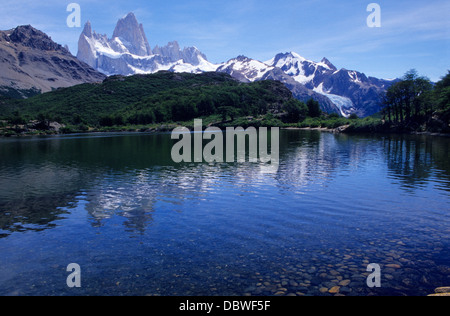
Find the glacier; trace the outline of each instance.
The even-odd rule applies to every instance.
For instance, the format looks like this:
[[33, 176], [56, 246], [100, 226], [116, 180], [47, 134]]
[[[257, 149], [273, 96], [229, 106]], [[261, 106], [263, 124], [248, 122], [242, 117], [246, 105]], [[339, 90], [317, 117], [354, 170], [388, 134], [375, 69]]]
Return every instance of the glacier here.
[[142, 25], [137, 20], [132, 12], [118, 21], [112, 38], [99, 34], [92, 30], [91, 23], [87, 22], [79, 39], [77, 58], [106, 75], [121, 75], [150, 74], [162, 71], [197, 73], [208, 72], [226, 72], [236, 79], [243, 82], [251, 82], [268, 79], [281, 81], [289, 88], [295, 97], [302, 101], [306, 101], [312, 98], [320, 102], [323, 111], [330, 113], [335, 112], [345, 117], [349, 117], [352, 113], [356, 113], [360, 116], [367, 116], [375, 113], [380, 107], [380, 96], [395, 80], [386, 80], [369, 77], [360, 72], [337, 68], [325, 57], [319, 63], [306, 59], [296, 52], [280, 53], [273, 58], [264, 62], [243, 56], [239, 56], [223, 63], [215, 64], [209, 61], [205, 55], [196, 47], [186, 47], [181, 49], [177, 41], [170, 42], [165, 46], [156, 46], [151, 49]]

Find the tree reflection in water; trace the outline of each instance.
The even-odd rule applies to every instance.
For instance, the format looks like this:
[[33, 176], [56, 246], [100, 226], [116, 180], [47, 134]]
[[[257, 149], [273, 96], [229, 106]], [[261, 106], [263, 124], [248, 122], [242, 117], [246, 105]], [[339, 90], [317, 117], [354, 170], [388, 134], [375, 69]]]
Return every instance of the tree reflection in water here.
[[397, 135], [337, 135], [312, 131], [282, 131], [280, 142], [280, 168], [275, 175], [262, 175], [258, 166], [250, 163], [240, 164], [174, 164], [170, 156], [172, 141], [169, 134], [151, 135], [104, 135], [58, 138], [37, 138], [0, 141], [0, 237], [6, 237], [14, 232], [39, 231], [55, 227], [57, 222], [83, 203], [93, 227], [101, 227], [106, 220], [117, 216], [123, 218], [125, 230], [133, 234], [143, 234], [147, 228], [153, 224], [155, 211], [160, 201], [171, 203], [174, 211], [183, 211], [183, 202], [204, 198], [207, 193], [220, 188], [226, 180], [230, 185], [244, 187], [250, 184], [267, 184], [273, 181], [274, 185], [282, 190], [300, 190], [314, 183], [327, 186], [341, 170], [355, 168], [361, 163], [380, 158], [387, 165], [389, 178], [400, 185], [403, 190], [413, 192], [429, 185], [445, 192], [450, 191], [450, 139], [440, 137]]

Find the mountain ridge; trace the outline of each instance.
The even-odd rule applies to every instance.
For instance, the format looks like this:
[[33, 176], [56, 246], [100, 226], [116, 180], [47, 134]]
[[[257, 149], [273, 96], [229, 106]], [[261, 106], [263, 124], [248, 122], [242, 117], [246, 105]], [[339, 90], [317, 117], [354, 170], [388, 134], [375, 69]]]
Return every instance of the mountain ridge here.
[[145, 56], [151, 54], [151, 49], [143, 28], [143, 25], [138, 23], [137, 19], [133, 13], [130, 13], [123, 18], [119, 20], [117, 24], [113, 34], [113, 38], [119, 38], [125, 45], [130, 52], [131, 53], [140, 56]]
[[189, 68], [189, 72], [198, 73], [205, 67], [213, 71], [214, 67], [207, 60], [206, 56], [194, 47], [188, 47], [181, 49], [177, 41], [170, 42], [165, 46], [161, 47], [157, 45], [152, 50], [148, 41], [142, 24], [139, 24], [134, 14], [130, 13], [117, 22], [112, 38], [108, 38], [108, 36], [99, 34], [92, 30], [92, 24], [88, 21], [85, 25], [79, 39], [77, 57], [99, 71], [107, 75], [114, 75], [118, 74], [122, 75], [145, 74], [155, 73], [162, 70], [169, 70], [174, 67], [181, 67], [185, 70]]
[[[91, 30], [89, 21], [80, 36], [78, 58], [107, 75], [118, 74], [122, 75], [145, 74], [155, 73], [162, 70], [166, 71], [196, 73], [209, 72], [224, 72], [243, 82], [251, 82], [269, 79], [282, 81], [292, 91], [295, 97], [301, 101], [306, 101], [311, 98], [320, 102], [323, 110], [329, 113], [337, 113], [348, 118], [351, 114], [356, 114], [361, 117], [369, 116], [380, 111], [381, 95], [394, 82], [367, 76], [361, 72], [337, 68], [330, 60], [325, 57], [319, 62], [309, 60], [294, 52], [280, 53], [270, 60], [263, 62], [244, 56], [239, 56], [219, 64], [212, 64], [201, 51], [195, 47], [181, 49], [177, 41], [173, 41], [162, 47], [155, 45], [151, 51], [142, 24], [138, 23], [134, 14], [130, 13], [118, 22], [111, 40], [105, 35], [100, 36]], [[133, 39], [138, 38], [135, 45], [125, 45], [121, 39], [119, 29], [128, 29], [129, 33], [139, 35], [129, 37], [125, 44], [130, 44]], [[131, 53], [140, 50], [141, 55]]]
[[30, 25], [23, 25], [10, 30], [0, 31], [0, 63], [1, 67], [0, 78], [0, 92], [11, 95], [11, 90], [15, 91], [16, 97], [25, 97], [29, 96], [26, 91], [33, 91], [31, 94], [51, 91], [58, 88], [71, 86], [82, 83], [103, 81], [106, 76], [102, 74], [78, 59], [74, 56], [64, 47], [56, 43], [45, 33], [34, 28]]
[[287, 74], [277, 67], [269, 66], [264, 63], [242, 55], [232, 59], [218, 67], [216, 71], [226, 73], [230, 75], [234, 78], [242, 82], [253, 82], [267, 80], [274, 80], [282, 82], [293, 94], [298, 100], [305, 102], [312, 98], [320, 103], [323, 110], [328, 113], [339, 112], [339, 110], [328, 98], [308, 89], [302, 84], [297, 82]]
[[288, 87], [297, 99], [305, 102], [311, 98], [320, 102], [323, 111], [330, 113], [338, 113], [346, 117], [355, 114], [361, 117], [369, 116], [380, 111], [381, 96], [394, 81], [374, 78], [357, 71], [337, 68], [326, 56], [319, 62], [311, 61], [294, 52], [280, 53], [270, 60], [262, 62], [242, 55], [219, 64], [210, 63], [205, 55], [197, 47], [186, 47], [182, 49], [176, 41], [169, 42], [166, 46], [155, 45], [152, 49], [145, 33], [143, 25], [139, 23], [132, 12], [118, 21], [111, 39], [106, 35], [95, 33], [89, 20], [85, 25], [80, 35], [77, 59], [64, 47], [54, 42], [44, 33], [29, 26], [22, 26], [9, 30], [0, 32], [0, 56], [3, 62], [0, 78], [0, 91], [10, 95], [9, 89], [16, 91], [23, 97], [85, 82], [98, 82], [111, 75], [151, 74], [160, 71], [169, 71], [179, 73], [225, 72], [242, 82], [251, 82], [270, 79], [282, 82]]

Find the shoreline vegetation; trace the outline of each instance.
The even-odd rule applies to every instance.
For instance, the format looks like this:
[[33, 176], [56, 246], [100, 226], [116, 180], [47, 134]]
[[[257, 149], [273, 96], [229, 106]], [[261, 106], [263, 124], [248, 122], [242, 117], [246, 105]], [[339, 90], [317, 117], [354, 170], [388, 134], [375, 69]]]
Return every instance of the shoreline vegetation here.
[[[260, 124], [261, 120], [257, 121], [249, 118], [239, 118], [238, 120], [225, 122], [218, 121], [214, 121], [215, 116], [214, 117], [199, 118], [208, 123], [203, 123], [203, 129], [213, 126], [221, 129], [225, 131], [227, 127], [241, 127], [245, 128], [252, 127], [278, 127], [282, 130], [305, 130], [335, 133], [354, 134], [399, 134], [422, 135], [450, 137], [450, 132], [432, 131], [423, 128], [418, 130], [410, 129], [400, 126], [394, 126], [380, 119], [350, 119], [340, 118], [336, 120], [331, 119], [315, 120], [309, 120], [300, 124], [286, 124], [270, 125]], [[194, 126], [193, 120], [188, 122], [169, 122], [160, 124], [140, 125], [98, 127], [74, 126], [61, 124], [57, 122], [49, 122], [48, 127], [36, 129], [36, 124], [40, 123], [36, 121], [21, 125], [11, 126], [6, 125], [0, 128], [0, 137], [43, 136], [49, 136], [79, 134], [108, 133], [157, 133], [172, 132], [175, 128], [183, 126], [193, 131]]]
[[180, 126], [187, 127], [192, 130], [194, 119], [202, 119], [204, 127], [214, 126], [223, 129], [227, 127], [279, 127], [283, 129], [311, 129], [341, 133], [396, 133], [442, 135], [450, 135], [450, 72], [435, 85], [412, 69], [403, 78], [388, 89], [385, 95], [381, 97], [382, 111], [370, 117], [360, 118], [353, 114], [348, 119], [335, 113], [325, 113], [321, 111], [320, 104], [312, 99], [302, 102], [294, 98], [291, 92], [280, 82], [271, 80], [249, 83], [241, 83], [226, 74], [216, 73], [195, 74], [163, 72], [151, 75], [119, 76], [111, 76], [101, 83], [80, 85], [62, 89], [20, 100], [0, 96], [0, 136], [8, 137], [17, 136], [48, 135], [108, 132], [168, 132]]

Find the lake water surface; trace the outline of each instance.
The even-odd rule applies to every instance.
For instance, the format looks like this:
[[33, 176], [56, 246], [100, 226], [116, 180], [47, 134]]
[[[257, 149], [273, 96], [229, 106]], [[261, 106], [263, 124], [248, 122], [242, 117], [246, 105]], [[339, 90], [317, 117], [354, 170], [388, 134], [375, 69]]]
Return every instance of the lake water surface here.
[[[264, 295], [428, 295], [438, 286], [450, 286], [450, 139], [426, 136], [351, 136], [311, 131], [281, 130], [279, 170], [272, 174], [263, 173], [258, 163], [173, 163], [170, 154], [173, 143], [169, 134], [110, 134], [0, 139], [0, 295]], [[70, 274], [66, 269], [71, 262], [81, 266], [81, 288], [69, 288], [65, 281]], [[381, 288], [368, 288], [366, 281], [370, 262], [381, 266]]]

